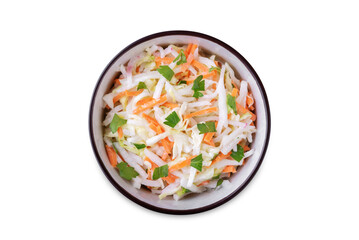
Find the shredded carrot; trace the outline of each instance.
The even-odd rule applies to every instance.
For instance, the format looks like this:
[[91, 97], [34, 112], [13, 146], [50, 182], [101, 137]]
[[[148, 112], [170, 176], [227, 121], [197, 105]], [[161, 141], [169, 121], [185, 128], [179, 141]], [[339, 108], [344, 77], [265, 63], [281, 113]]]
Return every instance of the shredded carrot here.
[[140, 65], [136, 67], [136, 73], [140, 73], [139, 72]]
[[182, 64], [181, 69], [182, 72], [185, 72], [191, 64], [194, 59], [194, 58], [193, 54], [189, 54], [187, 58], [187, 62]]
[[105, 148], [106, 146], [106, 151], [111, 165], [114, 167], [116, 167], [117, 163], [117, 156], [115, 150], [114, 151], [113, 147], [106, 145]]
[[207, 66], [201, 63], [196, 60], [193, 60], [192, 64], [202, 72], [206, 72], [206, 74], [209, 70]]
[[146, 98], [139, 100], [136, 104], [136, 106], [140, 106], [154, 99], [151, 97], [146, 97]]
[[175, 58], [171, 57], [166, 57], [162, 58], [160, 57], [156, 57], [155, 60], [157, 66], [159, 66], [163, 63], [164, 64], [168, 64], [172, 63]]
[[157, 121], [157, 120], [144, 113], [143, 112], [142, 116], [146, 121], [150, 123], [149, 127], [153, 130], [158, 134], [160, 134], [164, 131], [163, 130], [161, 126]]
[[254, 113], [250, 112], [251, 116], [251, 120], [254, 121], [256, 120], [256, 115]]
[[167, 151], [166, 153], [165, 151], [162, 155], [161, 159], [164, 161], [167, 159], [168, 155]]
[[227, 116], [228, 119], [230, 119], [231, 115], [231, 113], [228, 113]]
[[159, 166], [151, 160], [151, 159], [146, 156], [144, 160], [150, 162], [151, 164], [151, 168], [153, 169]]
[[254, 102], [253, 98], [248, 95], [246, 98], [246, 102], [248, 106], [250, 106], [254, 104]]
[[157, 129], [156, 125], [155, 125], [151, 123], [150, 122], [149, 126], [153, 131], [157, 133]]
[[232, 152], [229, 152], [229, 153], [225, 155], [221, 152], [220, 153], [212, 162], [210, 166], [211, 166], [220, 161], [228, 157], [229, 157]]
[[121, 127], [119, 127], [117, 131], [118, 133], [118, 137], [120, 140], [123, 136], [123, 131]]
[[207, 184], [211, 181], [209, 180], [207, 180], [202, 182], [198, 185], [196, 186], [199, 187]]
[[172, 109], [180, 106], [178, 104], [166, 102], [167, 103], [165, 103], [161, 105]]
[[253, 105], [249, 107], [250, 112], [251, 111], [255, 111], [253, 110], [255, 109]]
[[189, 55], [193, 44], [191, 43], [189, 43], [186, 50], [185, 49], [184, 53], [186, 57], [187, 58], [188, 58], [188, 54]]
[[194, 54], [195, 51], [198, 46], [196, 44], [192, 44], [190, 51], [190, 54]]
[[243, 148], [243, 149], [245, 152], [250, 150], [250, 149], [246, 144]]
[[104, 107], [108, 110], [111, 110], [111, 108], [107, 105]]
[[230, 165], [226, 166], [223, 170], [222, 173], [235, 173], [236, 172], [236, 168], [232, 165]]
[[116, 78], [115, 80], [115, 84], [116, 83], [119, 85], [121, 85], [120, 79], [118, 78]]
[[134, 114], [137, 114], [145, 110], [155, 106], [156, 105], [161, 104], [167, 101], [167, 97], [166, 95], [162, 95], [159, 99], [154, 99], [146, 103], [141, 106], [140, 106], [133, 111]]
[[188, 157], [183, 161], [179, 163], [173, 165], [169, 168], [169, 172], [172, 172], [182, 168], [190, 165], [191, 164], [191, 160], [195, 157], [197, 156], [190, 156]]
[[125, 90], [126, 97], [127, 96], [136, 96], [143, 92], [144, 89], [141, 89], [137, 91], [131, 91], [133, 92]]
[[214, 71], [203, 73], [203, 78], [208, 78], [212, 76], [214, 77], [216, 75], [216, 71], [214, 69]]
[[217, 107], [211, 107], [213, 108], [209, 108], [205, 109], [195, 112], [192, 113], [184, 116], [184, 119], [188, 119], [192, 117], [201, 115], [208, 114], [219, 110], [218, 109]]
[[172, 182], [176, 182], [175, 181], [178, 177], [170, 173], [169, 173], [167, 177], [163, 177], [163, 181], [164, 180], [169, 184], [174, 183]]
[[161, 142], [165, 150], [168, 154], [170, 154], [172, 149], [170, 141], [169, 142], [168, 138], [164, 138], [166, 139], [162, 139]]
[[250, 111], [249, 110], [245, 108], [237, 102], [236, 103], [237, 110], [241, 115], [246, 113]]
[[113, 103], [115, 103], [120, 100], [120, 99], [126, 95], [126, 91], [122, 92], [121, 92], [113, 98]]
[[[214, 146], [214, 144], [212, 140], [212, 139], [215, 134], [215, 132], [207, 132], [209, 133], [205, 133], [204, 140], [204, 142], [208, 144], [209, 145]], [[217, 120], [215, 123], [215, 127], [217, 128], [218, 122]]]
[[238, 89], [237, 88], [233, 88], [231, 95], [234, 97], [236, 97], [237, 93], [238, 93]]

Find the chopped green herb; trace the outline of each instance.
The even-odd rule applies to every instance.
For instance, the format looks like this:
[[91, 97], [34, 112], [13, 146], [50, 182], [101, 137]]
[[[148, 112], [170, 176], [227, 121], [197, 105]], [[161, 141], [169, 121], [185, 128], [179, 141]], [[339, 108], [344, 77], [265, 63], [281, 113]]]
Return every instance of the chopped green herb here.
[[176, 194], [180, 197], [187, 193], [191, 192], [191, 191], [187, 189], [182, 187], [181, 189], [176, 192]]
[[184, 81], [182, 80], [178, 82], [178, 85], [183, 84], [187, 84], [187, 81]]
[[182, 49], [179, 54], [174, 60], [173, 62], [176, 62], [177, 61], [176, 65], [179, 65], [187, 62], [186, 57]]
[[161, 66], [157, 69], [158, 72], [169, 81], [171, 81], [172, 78], [174, 74], [173, 70], [168, 66], [167, 65], [163, 65]]
[[148, 89], [145, 83], [143, 82], [139, 82], [137, 89], [137, 90], [144, 89]]
[[227, 105], [233, 110], [236, 115], [238, 114], [237, 111], [235, 99], [236, 98], [231, 95], [232, 94], [227, 94]]
[[139, 150], [147, 147], [146, 146], [145, 144], [139, 144], [133, 143], [134, 146]]
[[217, 181], [216, 188], [222, 184], [223, 183], [223, 179], [220, 179]]
[[199, 171], [202, 171], [202, 163], [203, 161], [202, 154], [199, 155], [191, 160], [191, 164], [190, 165], [195, 168]]
[[166, 120], [168, 120], [163, 123], [173, 128], [177, 125], [178, 122], [180, 122], [180, 118], [179, 117], [175, 111], [172, 112], [172, 113], [168, 115], [166, 119]]
[[221, 71], [222, 70], [218, 67], [211, 67], [209, 70], [210, 73], [211, 71], [216, 70], [219, 74]]
[[122, 163], [117, 164], [117, 167], [119, 171], [120, 176], [125, 179], [128, 180], [130, 180], [135, 177], [139, 175], [134, 169], [134, 168], [129, 166], [124, 162], [120, 162]]
[[238, 144], [237, 146], [237, 150], [235, 153], [233, 150], [230, 156], [237, 161], [240, 162], [244, 156], [244, 150], [241, 145]]
[[163, 177], [167, 177], [168, 175], [168, 165], [166, 165], [168, 164], [164, 165], [160, 167], [155, 168], [153, 174], [153, 180], [156, 180]]
[[203, 134], [209, 132], [216, 132], [215, 123], [216, 122], [205, 122], [207, 123], [203, 123], [197, 124], [197, 127], [200, 132], [200, 134]]
[[205, 81], [201, 79], [203, 79], [203, 75], [198, 76], [196, 79], [195, 79], [193, 83], [192, 90], [194, 90], [194, 92], [193, 97], [197, 98], [198, 100], [198, 98], [203, 96], [203, 94], [198, 91], [204, 91], [205, 89]]
[[127, 120], [123, 119], [116, 114], [114, 114], [114, 116], [110, 124], [110, 128], [112, 133], [115, 133], [118, 129], [118, 128], [127, 123]]

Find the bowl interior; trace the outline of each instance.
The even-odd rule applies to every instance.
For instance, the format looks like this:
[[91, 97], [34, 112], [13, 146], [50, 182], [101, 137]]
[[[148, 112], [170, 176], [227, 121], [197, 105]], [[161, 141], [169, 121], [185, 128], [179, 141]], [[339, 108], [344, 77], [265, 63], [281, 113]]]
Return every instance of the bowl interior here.
[[[173, 212], [182, 211], [194, 211], [199, 208], [204, 209], [217, 205], [224, 200], [239, 192], [248, 182], [260, 164], [265, 152], [268, 139], [267, 135], [269, 131], [269, 113], [264, 90], [259, 82], [255, 79], [256, 75], [243, 59], [239, 59], [233, 51], [224, 45], [218, 44], [215, 40], [199, 36], [192, 36], [184, 34], [175, 35], [158, 36], [154, 38], [138, 42], [125, 50], [118, 55], [103, 74], [95, 91], [92, 104], [92, 111], [90, 117], [92, 121], [90, 121], [95, 153], [97, 151], [106, 174], [113, 179], [113, 183], [119, 190], [126, 191], [126, 195], [140, 204], [155, 210], [164, 211], [168, 210]], [[256, 125], [257, 129], [252, 145], [256, 152], [247, 160], [245, 165], [240, 168], [238, 172], [229, 179], [230, 183], [215, 191], [210, 191], [199, 194], [190, 195], [176, 202], [171, 196], [159, 201], [158, 196], [145, 189], [136, 189], [127, 181], [121, 178], [116, 170], [111, 166], [107, 157], [103, 140], [103, 130], [102, 123], [104, 115], [104, 110], [102, 107], [102, 96], [109, 90], [112, 81], [118, 74], [120, 64], [124, 64], [132, 57], [140, 53], [146, 48], [155, 44], [161, 45], [176, 44], [187, 44], [190, 43], [196, 43], [203, 49], [218, 56], [232, 66], [236, 73], [237, 78], [246, 80], [254, 96], [257, 119]]]

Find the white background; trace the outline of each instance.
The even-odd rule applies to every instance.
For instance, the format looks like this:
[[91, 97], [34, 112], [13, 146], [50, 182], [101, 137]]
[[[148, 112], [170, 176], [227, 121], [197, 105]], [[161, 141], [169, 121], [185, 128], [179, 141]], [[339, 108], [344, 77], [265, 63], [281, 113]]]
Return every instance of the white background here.
[[[358, 239], [359, 211], [358, 105], [359, 95], [358, 81], [359, 53], [358, 8], [353, 1], [148, 1], [1, 1], [0, 6], [0, 72], [1, 76], [0, 105], [2, 111], [0, 129], [1, 142], [0, 159], [0, 239], [126, 239], [206, 239]], [[272, 115], [272, 131], [268, 152], [257, 175], [244, 191], [228, 203], [214, 210], [196, 215], [176, 216], [161, 214], [144, 209], [125, 198], [108, 182], [97, 163], [91, 148], [88, 133], [88, 112], [92, 92], [99, 76], [109, 61], [127, 45], [144, 36], [160, 31], [177, 29], [199, 31], [218, 38], [235, 48], [251, 63], [261, 78], [268, 94]]]

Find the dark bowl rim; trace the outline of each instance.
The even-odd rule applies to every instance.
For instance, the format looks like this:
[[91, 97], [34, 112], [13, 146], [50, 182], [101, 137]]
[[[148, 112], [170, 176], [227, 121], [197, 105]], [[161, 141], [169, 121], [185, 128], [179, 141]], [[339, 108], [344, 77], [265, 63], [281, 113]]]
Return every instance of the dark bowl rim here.
[[[155, 33], [144, 37], [130, 44], [117, 54], [108, 64], [101, 74], [97, 82], [91, 99], [89, 115], [89, 133], [92, 147], [97, 160], [103, 172], [114, 187], [126, 197], [141, 206], [154, 211], [167, 214], [183, 215], [199, 213], [213, 209], [229, 201], [241, 192], [249, 183], [254, 177], [262, 163], [268, 147], [270, 137], [271, 123], [270, 111], [268, 99], [263, 85], [259, 77], [253, 68], [243, 56], [233, 48], [224, 42], [211, 36], [201, 33], [192, 31], [180, 30], [174, 30], [172, 31], [167, 31]], [[266, 112], [266, 119], [268, 126], [262, 153], [257, 164], [243, 184], [230, 194], [212, 204], [197, 208], [184, 210], [178, 210], [162, 208], [155, 206], [140, 200], [128, 192], [115, 181], [107, 170], [98, 152], [94, 138], [92, 119], [94, 103], [98, 89], [106, 73], [116, 60], [129, 50], [139, 44], [156, 38], [171, 35], [184, 35], [202, 38], [216, 43], [227, 49], [243, 63], [249, 71], [257, 83], [260, 91], [262, 95]]]

